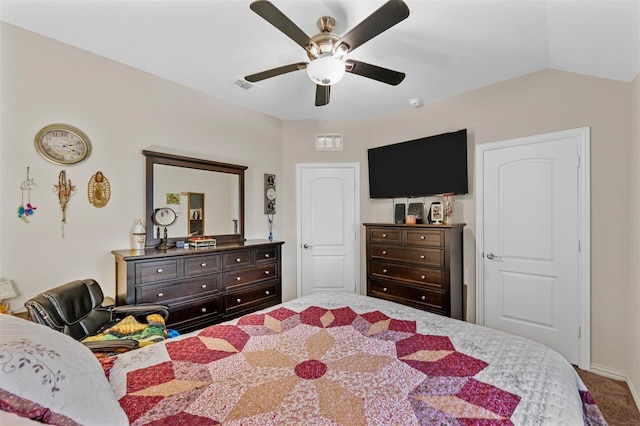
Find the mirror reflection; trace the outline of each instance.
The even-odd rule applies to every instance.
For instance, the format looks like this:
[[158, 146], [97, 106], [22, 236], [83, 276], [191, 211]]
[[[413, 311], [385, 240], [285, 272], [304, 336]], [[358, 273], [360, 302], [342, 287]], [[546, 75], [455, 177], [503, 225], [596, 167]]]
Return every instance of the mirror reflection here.
[[189, 192], [187, 196], [189, 212], [188, 223], [188, 232], [189, 236], [201, 236], [205, 235], [204, 230], [204, 203], [205, 193], [199, 193]]
[[176, 213], [179, 219], [168, 229], [169, 237], [184, 237], [196, 232], [200, 235], [232, 234], [238, 231], [234, 226], [235, 221], [239, 220], [239, 180], [237, 175], [222, 173], [213, 173], [209, 171], [185, 168], [178, 168], [168, 165], [154, 164], [154, 209], [166, 207], [172, 208]]

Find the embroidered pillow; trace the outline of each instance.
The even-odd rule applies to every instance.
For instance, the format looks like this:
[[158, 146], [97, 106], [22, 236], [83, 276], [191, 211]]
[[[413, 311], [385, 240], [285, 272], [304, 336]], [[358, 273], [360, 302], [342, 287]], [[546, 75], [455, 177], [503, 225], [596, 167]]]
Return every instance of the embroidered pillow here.
[[72, 338], [45, 326], [9, 315], [0, 314], [0, 409], [49, 424], [76, 425], [128, 425], [127, 417], [118, 403], [98, 361], [91, 351]]

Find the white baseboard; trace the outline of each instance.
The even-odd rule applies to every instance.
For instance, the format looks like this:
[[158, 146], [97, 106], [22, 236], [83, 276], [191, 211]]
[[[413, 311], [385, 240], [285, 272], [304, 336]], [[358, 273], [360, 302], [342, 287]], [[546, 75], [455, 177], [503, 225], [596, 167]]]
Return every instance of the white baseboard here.
[[610, 378], [617, 380], [624, 381], [628, 386], [638, 409], [640, 410], [640, 395], [636, 389], [633, 382], [629, 378], [626, 373], [601, 365], [592, 363], [590, 372], [597, 374]]
[[627, 374], [621, 371], [613, 369], [609, 367], [593, 363], [592, 362], [590, 370], [593, 373], [610, 378], [621, 381], [627, 382]]

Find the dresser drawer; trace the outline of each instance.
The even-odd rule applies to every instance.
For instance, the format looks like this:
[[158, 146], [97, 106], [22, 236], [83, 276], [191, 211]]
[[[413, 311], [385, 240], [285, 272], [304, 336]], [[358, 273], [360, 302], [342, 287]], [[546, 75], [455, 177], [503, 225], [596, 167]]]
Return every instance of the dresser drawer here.
[[278, 287], [276, 283], [273, 283], [268, 285], [262, 286], [248, 290], [238, 291], [224, 296], [225, 314], [232, 314], [235, 312], [246, 309], [252, 306], [261, 304], [279, 297], [278, 292]]
[[243, 268], [247, 267], [252, 265], [252, 251], [235, 251], [230, 253], [224, 254], [222, 256], [223, 270], [229, 270]]
[[191, 322], [196, 322], [205, 318], [215, 316], [221, 313], [220, 297], [215, 297], [205, 298], [191, 301], [185, 303], [170, 305], [170, 311], [167, 325], [171, 328], [174, 327], [180, 329], [181, 322], [183, 326]]
[[400, 279], [407, 280], [422, 284], [429, 285], [436, 288], [444, 288], [445, 280], [444, 270], [438, 269], [431, 269], [387, 263], [375, 262], [371, 261], [370, 274], [382, 276], [392, 279]]
[[223, 285], [224, 291], [247, 285], [263, 280], [277, 278], [277, 264], [266, 264], [258, 267], [251, 268], [225, 273], [223, 276]]
[[220, 259], [219, 255], [209, 255], [205, 256], [201, 256], [190, 258], [185, 259], [185, 276], [191, 276], [203, 275], [217, 272], [220, 270]]
[[406, 230], [406, 244], [410, 245], [427, 246], [436, 247], [440, 247], [444, 246], [444, 231], [440, 230], [424, 229], [425, 230], [416, 229], [414, 230]]
[[256, 263], [259, 264], [267, 262], [272, 262], [276, 261], [278, 257], [277, 254], [277, 247], [267, 247], [269, 248], [256, 249]]
[[445, 293], [435, 290], [430, 290], [426, 288], [419, 288], [406, 286], [395, 283], [389, 283], [382, 281], [374, 280], [370, 280], [369, 292], [371, 296], [383, 298], [390, 300], [397, 301], [404, 304], [408, 304], [440, 313], [445, 313]]
[[436, 268], [444, 268], [445, 263], [444, 260], [445, 258], [443, 249], [427, 248], [412, 248], [397, 246], [380, 245], [372, 244], [370, 248], [371, 252], [370, 254], [372, 258], [386, 259], [388, 260], [405, 261]]
[[179, 269], [178, 260], [167, 260], [165, 261], [145, 262], [136, 264], [136, 282], [142, 284], [174, 279], [179, 276]]
[[219, 292], [219, 287], [220, 275], [214, 275], [199, 279], [169, 283], [161, 285], [140, 286], [136, 290], [139, 296], [138, 303], [155, 303], [163, 304], [170, 300], [193, 296], [203, 296], [209, 293], [215, 293]]
[[402, 234], [400, 229], [374, 228], [369, 229], [370, 243], [383, 243], [400, 244], [402, 241]]

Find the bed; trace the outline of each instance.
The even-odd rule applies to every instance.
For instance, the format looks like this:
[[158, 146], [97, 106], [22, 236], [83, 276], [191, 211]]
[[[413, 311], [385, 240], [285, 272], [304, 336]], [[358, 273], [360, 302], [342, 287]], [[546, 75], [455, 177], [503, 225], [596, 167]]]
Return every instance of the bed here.
[[[99, 381], [101, 411], [91, 411], [91, 401], [84, 400], [84, 418], [51, 407], [50, 412], [71, 421], [64, 424], [131, 425], [422, 425], [606, 425], [605, 421], [573, 367], [559, 353], [533, 341], [382, 300], [358, 295], [333, 292], [310, 295], [222, 324], [213, 326], [114, 357], [106, 369], [108, 379], [91, 377], [91, 381]], [[33, 403], [28, 394], [5, 388], [5, 377], [11, 375], [3, 373], [0, 395], [3, 410], [17, 412], [6, 407], [7, 393]], [[6, 338], [3, 324], [1, 361], [6, 370]]]

